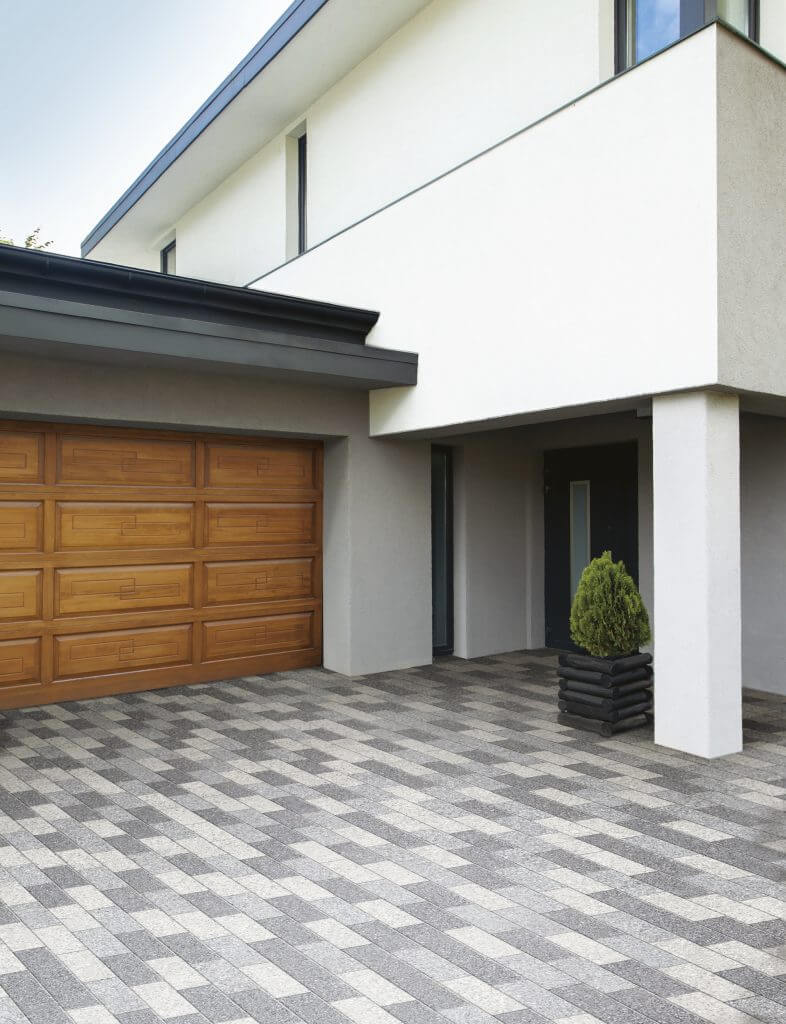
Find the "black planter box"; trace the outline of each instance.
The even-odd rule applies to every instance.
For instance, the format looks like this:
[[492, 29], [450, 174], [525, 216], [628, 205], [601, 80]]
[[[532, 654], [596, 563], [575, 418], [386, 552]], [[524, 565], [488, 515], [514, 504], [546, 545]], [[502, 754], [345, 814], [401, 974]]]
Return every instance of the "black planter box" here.
[[645, 724], [652, 719], [652, 654], [635, 654], [622, 657], [601, 659], [586, 655], [566, 653], [559, 656], [559, 719], [561, 723], [611, 736], [617, 732]]
[[646, 701], [651, 698], [651, 690], [640, 688], [625, 695], [616, 698], [608, 696], [608, 692], [602, 696], [593, 695], [573, 690], [569, 687], [560, 686], [559, 699], [577, 704], [585, 705], [589, 708], [599, 708], [605, 710], [620, 710]]
[[652, 660], [652, 655], [648, 653], [640, 653], [603, 659], [589, 655], [583, 655], [570, 652], [564, 652], [559, 655], [559, 664], [568, 667], [610, 674], [616, 674], [651, 664]]
[[575, 693], [583, 693], [601, 697], [605, 699], [610, 698], [614, 699], [638, 692], [651, 685], [651, 671], [641, 680], [613, 686], [598, 685], [575, 680], [571, 677], [560, 677], [560, 689], [569, 689]]

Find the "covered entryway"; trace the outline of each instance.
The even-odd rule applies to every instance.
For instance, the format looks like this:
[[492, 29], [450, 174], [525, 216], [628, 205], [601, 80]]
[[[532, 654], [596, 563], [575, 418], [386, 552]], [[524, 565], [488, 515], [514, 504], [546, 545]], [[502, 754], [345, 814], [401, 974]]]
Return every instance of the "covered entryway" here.
[[10, 708], [321, 664], [322, 447], [321, 442], [181, 434], [90, 426], [0, 422], [0, 707]]

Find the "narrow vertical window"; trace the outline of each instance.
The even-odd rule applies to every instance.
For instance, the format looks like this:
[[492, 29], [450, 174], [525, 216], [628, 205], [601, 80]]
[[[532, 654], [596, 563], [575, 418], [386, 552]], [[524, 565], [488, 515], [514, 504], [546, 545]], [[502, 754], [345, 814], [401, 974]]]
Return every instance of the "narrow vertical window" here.
[[452, 449], [439, 446], [432, 446], [431, 462], [432, 532], [432, 603], [433, 653], [439, 655], [451, 654], [453, 650], [453, 510], [452, 483]]
[[172, 275], [176, 275], [176, 242], [175, 240], [161, 250], [161, 273]]
[[305, 253], [307, 246], [307, 223], [306, 219], [307, 201], [307, 136], [304, 132], [297, 140], [297, 203], [298, 225], [298, 254]]
[[590, 480], [570, 481], [570, 569], [571, 601], [576, 592], [580, 578], [590, 559], [591, 544], [590, 525]]

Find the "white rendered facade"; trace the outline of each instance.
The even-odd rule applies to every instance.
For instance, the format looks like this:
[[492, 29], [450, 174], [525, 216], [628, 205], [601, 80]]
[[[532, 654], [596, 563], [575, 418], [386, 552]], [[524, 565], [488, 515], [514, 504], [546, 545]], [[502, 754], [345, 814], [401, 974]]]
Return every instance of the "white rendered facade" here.
[[[741, 686], [781, 691], [782, 641], [774, 610], [786, 591], [786, 499], [776, 467], [786, 454], [785, 280], [781, 253], [786, 217], [784, 190], [786, 71], [771, 55], [786, 55], [786, 21], [776, 0], [760, 0], [760, 48], [721, 24], [709, 25], [622, 75], [614, 76], [614, 0], [493, 0], [394, 1], [366, 54], [360, 25], [348, 32], [346, 67], [333, 67], [328, 87], [311, 67], [294, 64], [301, 107], [274, 115], [260, 100], [258, 121], [249, 118], [250, 89], [236, 127], [231, 105], [89, 251], [90, 258], [154, 267], [160, 247], [176, 239], [178, 274], [381, 311], [369, 344], [419, 353], [418, 385], [372, 391], [362, 417], [343, 427], [311, 413], [299, 425], [271, 410], [260, 416], [255, 429], [329, 437], [326, 468], [326, 665], [358, 674], [423, 662], [429, 657], [428, 442], [448, 444], [455, 454], [454, 618], [456, 655], [467, 657], [544, 644], [543, 455], [548, 449], [629, 441], [638, 444], [638, 554], [640, 587], [653, 619], [657, 671], [656, 742], [709, 757], [740, 749]], [[296, 255], [295, 136], [307, 133], [307, 252]], [[339, 19], [341, 0], [331, 0], [301, 31], [296, 46], [317, 49], [330, 5]], [[221, 131], [223, 173], [207, 172], [210, 136]], [[381, 509], [395, 529], [377, 553]]]

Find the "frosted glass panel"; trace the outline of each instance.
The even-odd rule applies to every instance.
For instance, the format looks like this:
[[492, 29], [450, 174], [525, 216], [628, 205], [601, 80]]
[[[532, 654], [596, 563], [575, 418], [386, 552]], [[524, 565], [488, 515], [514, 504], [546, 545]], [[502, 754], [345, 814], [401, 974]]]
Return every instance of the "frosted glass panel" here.
[[590, 560], [590, 481], [571, 481], [570, 486], [570, 562], [571, 584], [571, 600], [576, 591], [582, 573]]
[[748, 17], [749, 5], [748, 0], [718, 0], [718, 4], [717, 8], [719, 17], [723, 19], [743, 33], [748, 33]]

